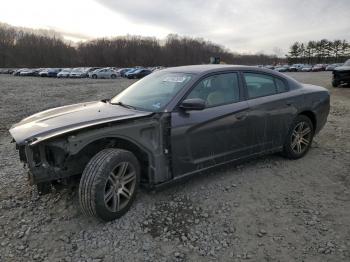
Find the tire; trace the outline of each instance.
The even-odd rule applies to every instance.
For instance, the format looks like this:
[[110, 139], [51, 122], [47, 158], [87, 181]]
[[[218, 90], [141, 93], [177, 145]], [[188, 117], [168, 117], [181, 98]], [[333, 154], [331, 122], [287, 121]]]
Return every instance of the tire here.
[[338, 87], [340, 83], [338, 83], [340, 82], [336, 80], [332, 80], [332, 86], [334, 87]]
[[97, 79], [97, 75], [95, 74], [93, 74], [92, 77], [93, 79]]
[[116, 77], [115, 73], [114, 75], [113, 73], [111, 76], [112, 79], [115, 79]]
[[291, 126], [285, 141], [283, 148], [283, 155], [290, 159], [298, 159], [304, 156], [309, 150], [312, 143], [313, 138], [314, 134], [314, 128], [312, 122], [309, 117], [304, 115], [300, 115], [296, 117]]
[[140, 178], [140, 167], [137, 158], [129, 151], [118, 149], [105, 149], [96, 154], [87, 165], [84, 170], [80, 181], [79, 190], [79, 199], [82, 210], [85, 214], [96, 217], [105, 221], [110, 221], [118, 218], [125, 214], [130, 208], [135, 198], [138, 189]]

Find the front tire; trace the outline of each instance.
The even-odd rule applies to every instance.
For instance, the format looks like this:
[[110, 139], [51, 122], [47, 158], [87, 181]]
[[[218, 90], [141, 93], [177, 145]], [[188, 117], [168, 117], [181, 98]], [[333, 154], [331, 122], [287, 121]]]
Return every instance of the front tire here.
[[297, 159], [303, 157], [308, 151], [312, 143], [314, 132], [314, 128], [310, 118], [304, 115], [298, 115], [293, 122], [291, 126], [284, 144], [283, 153], [284, 156], [290, 159]]
[[95, 74], [93, 75], [92, 76], [93, 79], [97, 79], [97, 75]]
[[120, 217], [126, 213], [130, 208], [135, 198], [139, 184], [140, 178], [140, 167], [137, 158], [129, 151], [118, 149], [105, 149], [96, 154], [87, 165], [81, 177], [79, 189], [79, 199], [81, 207], [84, 213], [101, 219], [105, 221], [110, 221]]

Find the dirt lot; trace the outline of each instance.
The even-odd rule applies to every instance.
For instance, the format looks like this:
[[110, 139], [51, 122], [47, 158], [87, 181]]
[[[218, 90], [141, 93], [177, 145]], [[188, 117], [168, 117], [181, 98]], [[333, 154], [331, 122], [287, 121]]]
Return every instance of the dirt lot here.
[[276, 155], [256, 159], [239, 166], [229, 165], [217, 170], [201, 174], [186, 183], [172, 187], [156, 193], [142, 191], [130, 211], [121, 219], [105, 224], [86, 217], [80, 212], [76, 187], [68, 188], [39, 198], [34, 188], [28, 185], [25, 174], [7, 130], [15, 122], [26, 116], [41, 110], [67, 104], [111, 97], [130, 84], [132, 80], [110, 80], [25, 78], [0, 75], [0, 261], [195, 261], [239, 261], [243, 260], [258, 261], [350, 261], [350, 88], [330, 88], [330, 74], [326, 72], [316, 73], [297, 73], [289, 74], [301, 81], [324, 86], [332, 90], [331, 111], [327, 125], [316, 138], [308, 155], [302, 159], [293, 162]]

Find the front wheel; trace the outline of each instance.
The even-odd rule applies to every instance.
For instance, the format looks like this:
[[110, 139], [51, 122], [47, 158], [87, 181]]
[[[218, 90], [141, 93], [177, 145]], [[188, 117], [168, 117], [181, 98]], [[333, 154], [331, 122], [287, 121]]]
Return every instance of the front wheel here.
[[293, 159], [297, 159], [303, 157], [308, 151], [311, 145], [313, 138], [314, 132], [314, 128], [310, 118], [304, 115], [298, 115], [293, 122], [290, 129], [285, 142], [283, 150], [283, 154], [288, 158]]
[[115, 73], [114, 75], [113, 73], [111, 76], [112, 79], [115, 79], [116, 77]]
[[95, 74], [93, 75], [92, 76], [93, 79], [97, 79], [97, 75]]
[[140, 179], [140, 168], [137, 158], [129, 151], [118, 149], [105, 149], [96, 154], [90, 161], [83, 172], [79, 188], [79, 199], [81, 207], [84, 213], [91, 215], [106, 221], [110, 221], [120, 217], [128, 211], [134, 200], [136, 195]]

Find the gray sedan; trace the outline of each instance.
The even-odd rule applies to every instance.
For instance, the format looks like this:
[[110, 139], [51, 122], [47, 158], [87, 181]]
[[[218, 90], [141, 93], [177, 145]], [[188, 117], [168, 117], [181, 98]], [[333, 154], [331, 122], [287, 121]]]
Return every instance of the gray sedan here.
[[116, 79], [118, 74], [116, 70], [109, 68], [101, 68], [103, 69], [98, 69], [94, 71], [89, 73], [89, 77], [94, 79], [103, 78], [109, 78]]
[[76, 175], [81, 176], [79, 188], [79, 201], [84, 212], [107, 221], [120, 217], [131, 207], [140, 184], [149, 188], [155, 188], [181, 180], [194, 174], [230, 162], [235, 162], [273, 152], [282, 152], [285, 157], [295, 159], [303, 157], [309, 150], [314, 136], [322, 129], [326, 122], [330, 107], [329, 91], [322, 87], [300, 83], [285, 75], [268, 69], [243, 66], [215, 65], [199, 65], [165, 69], [151, 74], [138, 81], [111, 99], [78, 104], [47, 110], [26, 118], [13, 126], [10, 131], [17, 145], [21, 161], [27, 164], [30, 171], [29, 176], [31, 183], [37, 184], [39, 193], [46, 193], [58, 181], [67, 180]]

